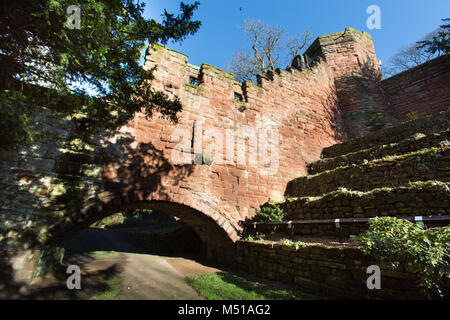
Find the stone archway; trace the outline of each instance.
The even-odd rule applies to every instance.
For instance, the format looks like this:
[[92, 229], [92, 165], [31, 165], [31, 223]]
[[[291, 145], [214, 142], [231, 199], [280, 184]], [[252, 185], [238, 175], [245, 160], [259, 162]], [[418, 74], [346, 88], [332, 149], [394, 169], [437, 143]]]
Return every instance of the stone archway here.
[[111, 198], [111, 203], [99, 205], [92, 205], [84, 210], [84, 219], [81, 219], [72, 225], [66, 225], [56, 232], [54, 238], [49, 241], [49, 244], [57, 246], [74, 236], [78, 232], [90, 226], [91, 224], [117, 212], [135, 209], [150, 209], [160, 211], [176, 216], [192, 228], [197, 234], [202, 241], [203, 250], [207, 258], [214, 261], [228, 263], [232, 261], [233, 257], [233, 250], [234, 242], [238, 237], [236, 230], [232, 228], [224, 229], [225, 222], [221, 225], [214, 218], [218, 216], [210, 207], [198, 205], [193, 195], [190, 200], [183, 204], [169, 201], [161, 201], [138, 199], [142, 193], [138, 192], [132, 192], [135, 196], [131, 196], [124, 197], [120, 195]]

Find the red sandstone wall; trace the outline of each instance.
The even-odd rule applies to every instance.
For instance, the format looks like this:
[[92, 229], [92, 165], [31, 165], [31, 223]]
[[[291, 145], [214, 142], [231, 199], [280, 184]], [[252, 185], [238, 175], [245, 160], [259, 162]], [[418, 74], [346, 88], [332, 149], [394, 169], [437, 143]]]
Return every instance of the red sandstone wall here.
[[[203, 148], [215, 158], [212, 165], [195, 165], [193, 172], [175, 185], [176, 176], [164, 177], [154, 195], [163, 200], [176, 200], [190, 194], [196, 196], [222, 216], [234, 227], [238, 229], [238, 222], [253, 215], [260, 205], [272, 198], [278, 198], [283, 195], [288, 181], [305, 174], [306, 164], [319, 158], [322, 148], [341, 141], [337, 103], [332, 72], [324, 62], [311, 69], [305, 70], [281, 70], [273, 75], [273, 79], [262, 78], [259, 85], [249, 82], [242, 85], [234, 80], [230, 74], [205, 64], [199, 67], [188, 64], [186, 55], [158, 46], [149, 48], [145, 68], [156, 66], [155, 79], [152, 83], [155, 89], [180, 98], [184, 108], [179, 116], [180, 122], [176, 125], [156, 117], [148, 119], [139, 114], [127, 128], [139, 143], [151, 143], [169, 159], [179, 146], [180, 138], [172, 135], [181, 130], [188, 132], [190, 146], [195, 121], [197, 127], [201, 124]], [[274, 131], [279, 133], [279, 143], [271, 142], [275, 147], [266, 157], [250, 160], [249, 148], [261, 148], [260, 134], [264, 134], [267, 129], [269, 139]], [[232, 160], [227, 163], [226, 130], [233, 133], [234, 146]], [[211, 129], [222, 133], [224, 138], [221, 143], [205, 135]], [[200, 83], [198, 87], [188, 86], [189, 76], [199, 77]], [[244, 102], [238, 104], [233, 97], [235, 92], [244, 96]], [[237, 159], [243, 150], [246, 161], [242, 164]], [[210, 145], [215, 141], [218, 148], [214, 150]], [[267, 165], [262, 164], [264, 159], [269, 160]]]
[[388, 125], [393, 123], [394, 119], [387, 114], [388, 105], [379, 83], [381, 79], [380, 63], [376, 56], [371, 36], [367, 33], [361, 32], [351, 28], [346, 28], [345, 32], [341, 32], [320, 36], [306, 52], [312, 58], [319, 56], [323, 57], [332, 70], [339, 101], [339, 107], [342, 113], [346, 131], [348, 138], [353, 138], [377, 129], [374, 125], [373, 119], [376, 115], [380, 120], [380, 125], [384, 124]]
[[382, 81], [382, 86], [386, 95], [390, 101], [391, 108], [404, 118], [409, 112], [414, 111], [421, 115], [426, 115], [435, 113], [446, 110], [450, 107], [450, 55], [445, 55]]

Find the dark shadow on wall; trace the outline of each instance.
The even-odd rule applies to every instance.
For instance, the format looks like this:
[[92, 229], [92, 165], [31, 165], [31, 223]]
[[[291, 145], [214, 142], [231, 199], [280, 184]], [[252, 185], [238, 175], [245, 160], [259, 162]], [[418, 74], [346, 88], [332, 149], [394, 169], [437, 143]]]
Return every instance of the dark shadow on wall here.
[[[113, 207], [120, 207], [127, 199], [123, 199], [140, 190], [144, 196], [155, 192], [159, 194], [170, 193], [170, 187], [175, 187], [193, 172], [193, 165], [174, 165], [164, 156], [162, 151], [157, 149], [150, 143], [140, 143], [134, 148], [130, 147], [135, 140], [127, 135], [119, 138], [100, 149], [99, 153], [94, 157], [96, 162], [103, 166], [103, 174], [97, 181], [97, 185], [101, 185], [101, 189], [96, 192], [95, 196], [90, 195], [92, 186], [84, 184], [83, 179], [74, 184], [70, 177], [60, 172], [60, 176], [66, 183], [66, 192], [55, 200], [55, 205], [61, 205], [64, 210], [70, 210], [72, 220], [68, 223], [57, 221], [52, 224], [52, 244], [59, 244], [95, 222], [109, 215], [114, 211]], [[162, 177], [170, 177], [171, 184], [162, 186], [161, 182]]]
[[[5, 287], [18, 288], [25, 284], [14, 282], [12, 259], [18, 253], [23, 251], [38, 252], [43, 248], [54, 246], [69, 238], [101, 217], [89, 217], [89, 203], [96, 207], [103, 206], [100, 211], [109, 216], [110, 197], [115, 196], [116, 205], [120, 205], [121, 195], [134, 190], [142, 190], [146, 194], [154, 192], [162, 193], [169, 192], [194, 171], [194, 165], [175, 165], [158, 149], [151, 143], [136, 143], [131, 134], [119, 132], [116, 127], [99, 132], [89, 130], [85, 120], [65, 120], [42, 109], [42, 114], [38, 114], [33, 124], [41, 135], [33, 144], [26, 146], [15, 155], [2, 155], [0, 163], [3, 193], [0, 199], [0, 217], [4, 220], [12, 220], [7, 229], [3, 228], [0, 240], [0, 290]], [[170, 177], [169, 184], [161, 185], [162, 176]], [[30, 272], [36, 272], [32, 266], [24, 266]]]
[[375, 61], [367, 57], [365, 62], [360, 62], [359, 69], [341, 77], [335, 80], [342, 116], [349, 140], [353, 138], [394, 125], [399, 122], [399, 117], [396, 112], [391, 109], [387, 98], [381, 85], [383, 77]]

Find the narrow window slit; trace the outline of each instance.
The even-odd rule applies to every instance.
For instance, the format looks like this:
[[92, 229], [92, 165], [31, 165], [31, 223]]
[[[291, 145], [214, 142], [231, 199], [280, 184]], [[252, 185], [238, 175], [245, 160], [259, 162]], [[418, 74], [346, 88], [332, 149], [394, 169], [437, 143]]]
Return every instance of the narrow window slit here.
[[240, 94], [236, 92], [234, 92], [234, 100], [241, 102], [243, 101], [243, 96]]
[[189, 78], [189, 83], [192, 85], [194, 85], [198, 86], [199, 85], [199, 81], [198, 78], [191, 76]]

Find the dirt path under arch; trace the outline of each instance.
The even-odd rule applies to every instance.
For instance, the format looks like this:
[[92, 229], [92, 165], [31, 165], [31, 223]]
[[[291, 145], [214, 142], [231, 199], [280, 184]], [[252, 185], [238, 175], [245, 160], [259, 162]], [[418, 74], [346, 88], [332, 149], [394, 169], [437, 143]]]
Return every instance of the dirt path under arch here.
[[[219, 269], [200, 263], [189, 257], [171, 257], [148, 254], [129, 238], [118, 230], [87, 229], [72, 240], [77, 246], [82, 245], [86, 247], [92, 247], [94, 251], [101, 251], [94, 255], [74, 254], [64, 261], [64, 265], [57, 269], [52, 275], [48, 275], [34, 282], [31, 288], [16, 293], [10, 292], [6, 298], [13, 299], [90, 299], [94, 296], [106, 291], [106, 285], [115, 279], [114, 289], [116, 293], [113, 299], [122, 300], [176, 300], [180, 299], [193, 300], [203, 299], [187, 282], [185, 277], [189, 275], [219, 272]], [[68, 290], [66, 284], [67, 279], [66, 268], [72, 264], [79, 265], [81, 272], [81, 290]]]

